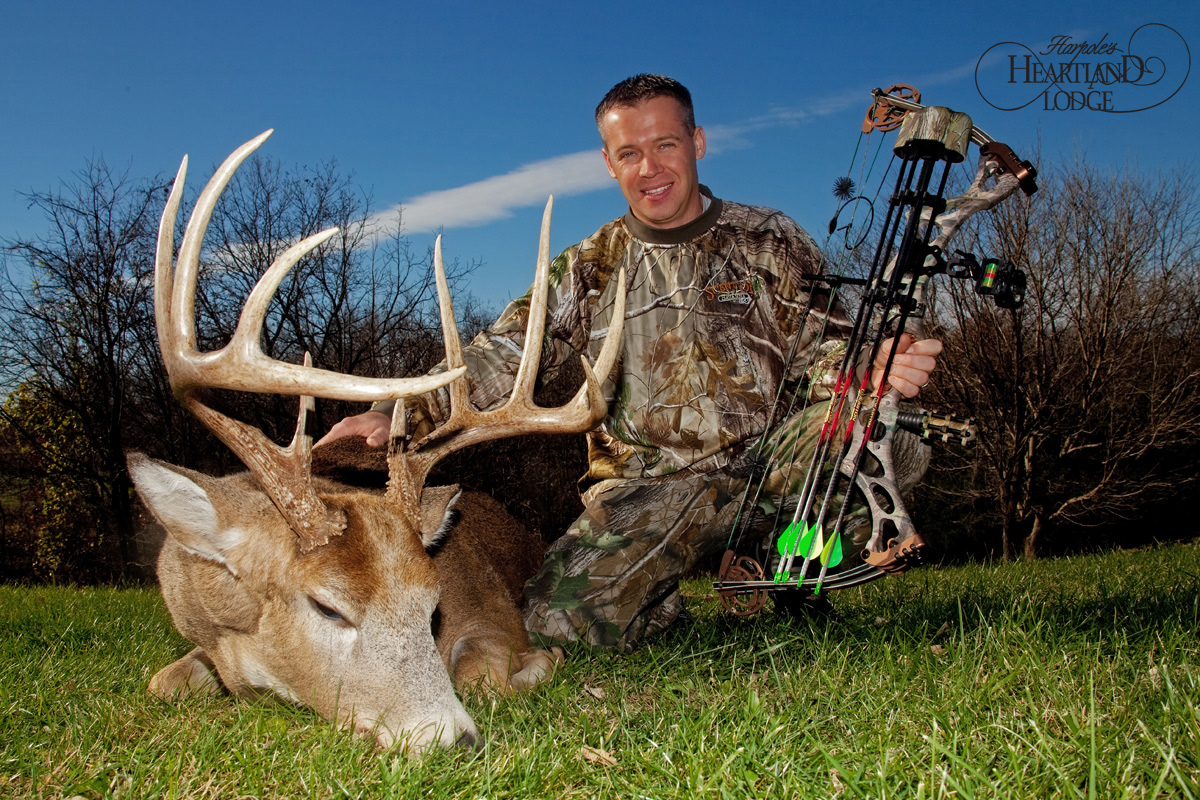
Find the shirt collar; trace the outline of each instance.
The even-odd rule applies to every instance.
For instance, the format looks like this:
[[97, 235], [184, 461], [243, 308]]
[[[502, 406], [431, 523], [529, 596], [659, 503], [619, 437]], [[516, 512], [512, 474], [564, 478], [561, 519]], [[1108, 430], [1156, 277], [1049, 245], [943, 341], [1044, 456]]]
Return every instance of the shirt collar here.
[[622, 218], [627, 228], [634, 237], [648, 244], [674, 245], [685, 243], [698, 237], [714, 226], [723, 211], [723, 204], [721, 200], [714, 197], [708, 187], [702, 184], [699, 187], [702, 197], [708, 200], [707, 206], [698, 218], [681, 226], [670, 228], [656, 228], [648, 225], [635, 218], [631, 210]]

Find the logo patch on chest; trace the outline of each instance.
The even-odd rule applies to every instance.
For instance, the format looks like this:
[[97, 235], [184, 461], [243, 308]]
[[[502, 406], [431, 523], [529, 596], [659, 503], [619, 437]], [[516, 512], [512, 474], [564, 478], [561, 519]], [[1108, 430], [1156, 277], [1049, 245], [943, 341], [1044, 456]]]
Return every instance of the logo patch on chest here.
[[705, 298], [709, 301], [747, 305], [751, 303], [754, 296], [758, 294], [764, 288], [764, 280], [756, 276], [749, 279], [740, 281], [711, 284], [705, 288]]

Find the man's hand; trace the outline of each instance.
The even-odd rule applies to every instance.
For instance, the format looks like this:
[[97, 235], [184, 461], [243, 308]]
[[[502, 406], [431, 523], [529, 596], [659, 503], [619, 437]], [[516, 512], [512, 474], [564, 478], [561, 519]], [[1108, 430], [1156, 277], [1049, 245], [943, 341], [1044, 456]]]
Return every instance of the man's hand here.
[[332, 426], [328, 433], [317, 442], [315, 447], [346, 436], [361, 436], [365, 438], [367, 447], [379, 447], [387, 444], [391, 421], [388, 415], [375, 411], [369, 411], [358, 415], [347, 417]]
[[[935, 339], [916, 340], [913, 335], [905, 333], [900, 336], [897, 351], [888, 381], [889, 385], [906, 398], [914, 398], [930, 379], [930, 375], [936, 367], [936, 357], [943, 349], [942, 343]], [[877, 390], [882, 380], [884, 368], [894, 340], [889, 339], [882, 343], [873, 364], [872, 384]]]

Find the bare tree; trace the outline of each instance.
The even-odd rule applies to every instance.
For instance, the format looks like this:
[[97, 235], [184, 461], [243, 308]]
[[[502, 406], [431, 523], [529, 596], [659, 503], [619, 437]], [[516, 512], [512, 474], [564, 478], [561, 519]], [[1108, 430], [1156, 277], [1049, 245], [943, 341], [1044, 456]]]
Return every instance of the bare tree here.
[[1015, 263], [1029, 274], [1025, 307], [1006, 311], [985, 303], [965, 284], [943, 289], [941, 321], [948, 346], [935, 380], [936, 398], [971, 413], [980, 423], [979, 446], [968, 464], [948, 451], [941, 460], [941, 470], [970, 468], [976, 477], [966, 495], [1000, 531], [1003, 556], [1034, 557], [1056, 533], [1132, 520], [1200, 478], [1192, 450], [1200, 440], [1200, 307], [1200, 208], [1190, 174], [1144, 177], [1129, 173], [1107, 176], [1079, 161], [1043, 171], [1042, 190], [1030, 200], [1022, 197], [1000, 207], [980, 223], [975, 249]]
[[[138, 181], [112, 171], [102, 160], [94, 160], [57, 191], [29, 194], [29, 202], [44, 213], [49, 229], [42, 237], [5, 242], [4, 259], [5, 280], [0, 289], [0, 314], [8, 330], [0, 343], [0, 374], [9, 390], [24, 385], [29, 392], [28, 402], [5, 405], [4, 420], [55, 469], [93, 489], [90, 498], [101, 540], [107, 532], [115, 534], [122, 569], [133, 561], [130, 487], [124, 464], [132, 375], [143, 374], [154, 355], [150, 268], [153, 262], [154, 223], [164, 188], [160, 180]], [[56, 556], [47, 556], [46, 569], [55, 573]], [[35, 411], [32, 415], [11, 413], [14, 407]]]

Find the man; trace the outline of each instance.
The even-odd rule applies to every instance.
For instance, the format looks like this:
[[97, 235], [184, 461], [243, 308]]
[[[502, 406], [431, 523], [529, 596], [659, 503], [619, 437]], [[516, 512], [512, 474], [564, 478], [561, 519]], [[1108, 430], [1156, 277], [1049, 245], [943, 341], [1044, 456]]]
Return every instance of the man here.
[[[597, 351], [611, 315], [618, 269], [627, 270], [628, 293], [622, 363], [616, 375], [608, 418], [589, 437], [589, 465], [584, 514], [549, 548], [542, 571], [527, 585], [526, 626], [543, 640], [585, 640], [602, 647], [631, 648], [640, 636], [667, 626], [682, 609], [676, 582], [701, 557], [724, 550], [742, 492], [766, 453], [773, 461], [766, 485], [779, 496], [794, 494], [808, 453], [825, 410], [829, 366], [839, 363], [848, 323], [839, 306], [801, 277], [821, 271], [817, 245], [796, 223], [777, 211], [722, 201], [699, 183], [697, 164], [707, 149], [703, 128], [695, 125], [690, 92], [672, 78], [639, 74], [614, 86], [595, 111], [606, 164], [629, 204], [629, 212], [558, 256], [553, 265], [547, 344], [542, 355], [542, 371], [554, 370], [575, 351]], [[513, 302], [492, 329], [480, 335], [465, 353], [475, 405], [487, 409], [507, 397], [523, 339], [528, 297]], [[941, 343], [903, 337], [888, 383], [910, 398], [929, 380]], [[368, 413], [340, 421], [323, 440], [359, 434], [375, 447], [386, 443], [391, 404], [378, 404]], [[779, 386], [804, 389], [814, 403], [789, 417], [772, 406]], [[444, 394], [430, 396], [416, 413], [437, 425], [449, 411]]]

